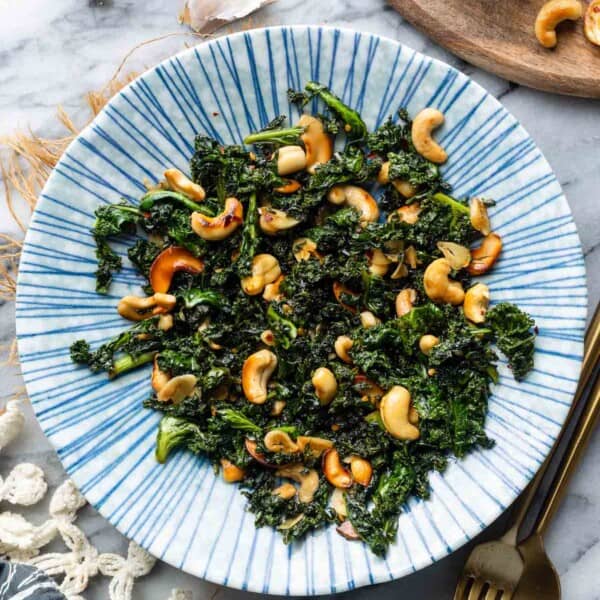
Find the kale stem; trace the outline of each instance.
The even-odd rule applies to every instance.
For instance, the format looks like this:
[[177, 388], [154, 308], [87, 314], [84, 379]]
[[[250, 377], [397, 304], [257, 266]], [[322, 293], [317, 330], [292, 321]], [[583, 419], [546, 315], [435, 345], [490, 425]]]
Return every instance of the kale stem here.
[[443, 193], [439, 192], [435, 194], [434, 193], [433, 198], [437, 201], [443, 203], [447, 205], [455, 211], [461, 212], [466, 215], [470, 215], [470, 211], [469, 207], [461, 203], [449, 196]]
[[139, 207], [143, 211], [150, 211], [156, 202], [163, 200], [174, 200], [183, 205], [190, 210], [200, 212], [208, 216], [213, 216], [212, 212], [200, 204], [193, 201], [183, 194], [172, 191], [152, 191], [145, 194], [141, 199]]
[[261, 143], [278, 143], [283, 145], [287, 145], [297, 143], [301, 134], [304, 132], [304, 128], [300, 127], [289, 127], [291, 128], [276, 129], [261, 131], [249, 135], [243, 140], [246, 145]]
[[109, 372], [109, 377], [112, 379], [122, 374], [145, 364], [153, 360], [155, 353], [153, 352], [147, 352], [135, 357], [128, 354], [114, 361], [112, 367]]

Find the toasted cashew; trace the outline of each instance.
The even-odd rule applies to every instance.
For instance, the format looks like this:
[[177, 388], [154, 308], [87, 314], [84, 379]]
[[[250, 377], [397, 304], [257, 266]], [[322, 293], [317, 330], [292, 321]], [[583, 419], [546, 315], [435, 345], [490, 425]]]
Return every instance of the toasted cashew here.
[[291, 179], [286, 179], [287, 183], [284, 185], [273, 189], [275, 192], [286, 195], [294, 193], [300, 189], [301, 185], [297, 180]]
[[582, 7], [579, 0], [550, 0], [543, 5], [537, 16], [535, 24], [535, 33], [538, 40], [541, 45], [547, 48], [552, 48], [556, 46], [557, 42], [556, 28], [563, 20], [578, 20], [582, 15]]
[[269, 329], [267, 329], [262, 332], [260, 336], [261, 341], [265, 344], [269, 346], [273, 346], [275, 343], [275, 337], [273, 331]]
[[470, 201], [470, 220], [472, 227], [484, 235], [488, 235], [491, 230], [490, 221], [485, 203], [479, 198], [472, 198]]
[[503, 245], [500, 236], [495, 233], [489, 233], [483, 240], [479, 247], [471, 251], [471, 262], [468, 268], [468, 272], [473, 275], [481, 275], [489, 271], [499, 257]]
[[270, 413], [271, 416], [280, 416], [282, 413], [286, 405], [286, 401], [282, 400], [275, 400], [273, 404], [273, 407]]
[[372, 478], [373, 470], [371, 463], [367, 460], [358, 456], [351, 456], [344, 462], [349, 462], [350, 466], [350, 470], [354, 481], [358, 484], [367, 487], [370, 483]]
[[[416, 194], [419, 189], [407, 181], [396, 179], [390, 181], [394, 187], [403, 197], [410, 198]], [[377, 177], [377, 181], [381, 184], [386, 184], [390, 182], [389, 175], [390, 162], [386, 160], [382, 165]]]
[[157, 394], [157, 398], [159, 402], [166, 402], [170, 400], [175, 404], [178, 404], [192, 393], [197, 383], [197, 378], [191, 374], [187, 374], [174, 377], [161, 387]]
[[335, 352], [338, 357], [343, 361], [348, 364], [352, 364], [353, 360], [348, 353], [353, 346], [353, 342], [351, 338], [347, 336], [343, 335], [337, 337], [334, 346]]
[[385, 428], [393, 437], [403, 440], [415, 440], [419, 438], [420, 433], [418, 428], [409, 422], [409, 414], [411, 402], [411, 397], [409, 391], [402, 386], [393, 386], [389, 392], [382, 398], [380, 406], [380, 415]]
[[249, 295], [257, 295], [262, 293], [266, 285], [272, 283], [280, 277], [281, 271], [278, 260], [273, 256], [269, 254], [259, 254], [253, 258], [251, 270], [251, 275], [242, 278], [241, 285], [244, 292]]
[[204, 190], [201, 185], [195, 183], [191, 180], [183, 173], [177, 169], [172, 168], [165, 171], [164, 174], [166, 180], [170, 188], [175, 191], [182, 193], [197, 201], [203, 201], [206, 195]]
[[279, 289], [281, 284], [284, 279], [284, 275], [280, 275], [274, 282], [265, 285], [263, 295], [262, 294], [263, 299], [269, 302], [273, 301], [282, 300], [283, 296]]
[[300, 502], [307, 503], [312, 501], [319, 486], [319, 476], [316, 470], [307, 468], [302, 464], [294, 464], [281, 467], [276, 472], [277, 476], [290, 479], [300, 484], [300, 488], [298, 491], [298, 498]]
[[259, 223], [262, 231], [269, 235], [275, 235], [280, 232], [285, 231], [297, 225], [300, 221], [290, 216], [284, 211], [267, 207], [260, 207], [259, 212], [260, 216]]
[[136, 321], [144, 320], [158, 314], [164, 313], [173, 309], [176, 303], [176, 297], [172, 295], [163, 293], [155, 293], [154, 295], [146, 297], [126, 296], [119, 301], [117, 308], [118, 314], [129, 320]]
[[167, 331], [172, 328], [174, 324], [174, 320], [173, 315], [169, 314], [160, 314], [158, 324], [158, 328], [162, 331]]
[[374, 327], [380, 324], [382, 322], [370, 311], [364, 311], [360, 313], [361, 325], [366, 329]]
[[404, 254], [404, 263], [412, 269], [416, 269], [417, 265], [420, 264], [415, 247], [411, 245], [411, 246], [407, 247]]
[[155, 292], [162, 293], [168, 292], [174, 276], [176, 272], [183, 271], [196, 275], [204, 270], [204, 262], [200, 259], [184, 248], [176, 246], [170, 246], [160, 252], [151, 265], [149, 273], [149, 281], [152, 288]]
[[464, 291], [461, 283], [450, 279], [451, 266], [445, 258], [435, 259], [425, 270], [423, 282], [426, 294], [433, 302], [442, 303], [448, 303], [454, 305], [462, 304], [464, 297]]
[[359, 212], [361, 222], [364, 223], [377, 221], [379, 217], [379, 208], [374, 198], [365, 189], [352, 185], [345, 184], [332, 187], [328, 194], [328, 200], [333, 204], [339, 205], [344, 204], [353, 208]]
[[193, 212], [191, 216], [191, 226], [195, 233], [202, 238], [209, 241], [216, 241], [224, 239], [230, 236], [239, 226], [243, 221], [243, 206], [235, 197], [228, 197], [225, 202], [224, 210], [214, 217], [210, 217], [198, 212]]
[[322, 256], [317, 250], [317, 246], [314, 241], [305, 237], [295, 239], [292, 245], [292, 252], [297, 262], [300, 262], [308, 260], [312, 257], [321, 260]]
[[294, 453], [299, 451], [299, 447], [286, 432], [277, 429], [268, 432], [264, 438], [264, 444], [268, 451], [279, 453], [288, 453], [286, 454]]
[[450, 242], [443, 241], [437, 242], [437, 246], [450, 265], [452, 269], [457, 270], [467, 267], [471, 261], [471, 254], [469, 248], [456, 243]]
[[272, 495], [276, 495], [285, 500], [289, 500], [295, 496], [297, 492], [296, 488], [293, 484], [285, 483], [272, 490]]
[[586, 11], [584, 25], [584, 31], [587, 38], [593, 44], [600, 46], [600, 0], [592, 0], [589, 4]]
[[333, 442], [329, 440], [323, 438], [303, 436], [299, 436], [297, 439], [297, 443], [300, 450], [305, 451], [308, 447], [308, 449], [312, 455], [319, 456], [325, 451], [333, 447]]
[[484, 322], [490, 299], [490, 295], [488, 286], [482, 283], [478, 283], [467, 290], [464, 300], [463, 309], [466, 318], [474, 323], [479, 324]]
[[447, 158], [447, 154], [444, 150], [432, 137], [432, 131], [444, 123], [444, 115], [439, 110], [431, 108], [425, 108], [416, 115], [412, 124], [411, 134], [413, 143], [418, 153], [431, 162], [439, 164], [446, 162]]
[[412, 202], [411, 204], [405, 205], [399, 208], [388, 216], [388, 222], [396, 219], [401, 222], [409, 224], [415, 224], [418, 220], [421, 209], [419, 202]]
[[338, 451], [335, 449], [329, 449], [323, 456], [322, 466], [324, 475], [330, 484], [337, 488], [349, 488], [352, 484], [352, 476], [343, 466]]
[[388, 258], [381, 249], [377, 248], [373, 250], [369, 259], [369, 271], [373, 274], [382, 277], [387, 273], [389, 266], [393, 261]]
[[430, 334], [424, 334], [419, 340], [419, 348], [424, 355], [429, 355], [434, 346], [439, 345], [440, 341], [438, 337]]
[[318, 119], [309, 115], [302, 115], [299, 120], [298, 125], [305, 128], [305, 132], [301, 136], [306, 152], [306, 167], [309, 172], [313, 173], [318, 165], [329, 161], [333, 155], [333, 143], [331, 138], [324, 130], [323, 123]]
[[264, 404], [267, 398], [267, 384], [277, 365], [277, 356], [269, 350], [263, 349], [251, 355], [245, 360], [242, 370], [242, 386], [245, 396], [251, 403], [258, 404]]
[[158, 364], [158, 355], [155, 355], [153, 363], [153, 367], [151, 379], [151, 384], [154, 391], [158, 393], [169, 381], [170, 377], [166, 372], [161, 370]]
[[335, 376], [331, 370], [325, 367], [321, 367], [316, 369], [312, 377], [312, 383], [315, 389], [315, 393], [322, 405], [328, 404], [332, 401], [336, 394], [338, 389], [338, 385]]
[[280, 148], [277, 153], [277, 170], [279, 175], [282, 176], [292, 174], [304, 169], [307, 163], [307, 157], [302, 147], [295, 145], [291, 146], [284, 146]]
[[220, 461], [222, 468], [224, 482], [231, 483], [242, 481], [245, 476], [245, 470], [237, 466], [227, 459], [221, 457]]
[[411, 288], [407, 288], [400, 291], [396, 297], [395, 304], [396, 314], [399, 318], [409, 313], [412, 310], [414, 302], [416, 301], [416, 291]]

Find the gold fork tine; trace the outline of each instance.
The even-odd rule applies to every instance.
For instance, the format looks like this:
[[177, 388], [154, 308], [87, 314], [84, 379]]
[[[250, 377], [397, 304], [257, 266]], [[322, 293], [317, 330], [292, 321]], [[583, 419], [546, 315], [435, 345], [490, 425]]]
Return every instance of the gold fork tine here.
[[[494, 587], [490, 587], [487, 592], [485, 596], [484, 600], [497, 600], [498, 593], [499, 591], [498, 589]], [[501, 596], [502, 600], [504, 600], [504, 596]]]
[[471, 579], [467, 576], [463, 576], [458, 583], [455, 592], [453, 600], [467, 600], [466, 590], [467, 590], [469, 583]]
[[485, 582], [478, 579], [474, 579], [469, 595], [467, 600], [479, 600], [482, 591], [484, 586], [485, 586]]

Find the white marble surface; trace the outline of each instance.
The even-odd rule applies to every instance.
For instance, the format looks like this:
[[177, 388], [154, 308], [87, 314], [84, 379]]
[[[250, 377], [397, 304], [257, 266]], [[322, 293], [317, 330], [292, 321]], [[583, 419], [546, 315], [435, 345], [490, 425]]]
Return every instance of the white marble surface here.
[[[152, 37], [183, 30], [175, 20], [181, 0], [19, 0], [0, 0], [0, 136], [29, 127], [42, 136], [60, 133], [54, 117], [59, 102], [82, 123], [87, 118], [80, 99], [86, 91], [102, 87], [124, 55], [135, 44]], [[576, 220], [586, 256], [591, 306], [597, 304], [600, 293], [600, 210], [597, 203], [600, 180], [600, 104], [594, 101], [554, 96], [516, 86], [466, 64], [445, 52], [411, 27], [380, 0], [280, 0], [252, 17], [253, 25], [307, 23], [340, 25], [389, 36], [462, 69], [499, 98], [521, 121], [549, 159], [566, 193]], [[600, 458], [600, 435], [596, 434], [547, 537], [548, 550], [561, 576], [565, 600], [600, 600], [600, 581], [597, 571], [600, 560], [600, 488], [597, 484], [596, 465]], [[376, 593], [391, 598], [442, 600], [451, 599], [457, 575], [468, 551], [467, 547], [430, 568], [397, 582], [347, 593], [355, 600], [372, 597]], [[219, 600], [246, 600], [251, 594], [220, 588], [188, 576], [161, 563], [138, 586], [134, 596], [138, 600], [166, 600], [172, 587], [185, 587], [194, 590], [194, 600], [209, 598], [217, 591]], [[12, 465], [25, 460], [40, 464], [47, 472], [52, 489], [64, 478], [64, 471], [27, 407], [28, 417], [24, 436], [0, 454], [0, 474], [6, 474]], [[93, 542], [103, 551], [125, 551], [126, 540], [88, 506], [79, 521]], [[130, 65], [139, 71], [184, 45], [185, 38], [173, 37], [138, 51]], [[17, 368], [5, 367], [0, 368], [0, 400], [5, 400], [23, 386]], [[0, 344], [8, 344], [14, 335], [13, 305], [0, 305]], [[106, 580], [97, 576], [84, 596], [89, 600], [107, 599]], [[0, 208], [0, 233], [17, 232], [2, 204]], [[490, 538], [501, 529], [503, 518], [481, 536]], [[31, 510], [32, 519], [42, 519], [46, 506]]]

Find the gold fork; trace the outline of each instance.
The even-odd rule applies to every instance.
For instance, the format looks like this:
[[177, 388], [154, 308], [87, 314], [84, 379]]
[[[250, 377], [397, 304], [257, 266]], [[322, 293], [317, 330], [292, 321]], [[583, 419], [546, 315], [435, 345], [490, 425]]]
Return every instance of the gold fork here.
[[[559, 599], [560, 593], [558, 579], [544, 550], [540, 534], [552, 515], [558, 503], [558, 490], [565, 491], [566, 474], [571, 472], [591, 432], [600, 403], [598, 399], [600, 384], [596, 384], [587, 413], [581, 419], [565, 460], [555, 480], [556, 489], [551, 492], [534, 534], [517, 547], [519, 531], [548, 467], [563, 437], [566, 427], [562, 431], [550, 454], [527, 489], [514, 517], [510, 529], [498, 540], [481, 544], [473, 549], [464, 567], [455, 591], [454, 600], [511, 600], [520, 582], [518, 598], [524, 600]], [[596, 310], [585, 340], [585, 351], [579, 384], [566, 423], [572, 416], [594, 374], [600, 351], [600, 305]], [[555, 582], [554, 593], [544, 595], [529, 593], [528, 589], [539, 590], [540, 576], [550, 585]]]

